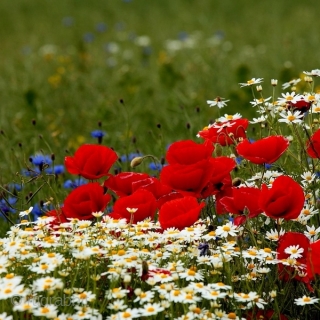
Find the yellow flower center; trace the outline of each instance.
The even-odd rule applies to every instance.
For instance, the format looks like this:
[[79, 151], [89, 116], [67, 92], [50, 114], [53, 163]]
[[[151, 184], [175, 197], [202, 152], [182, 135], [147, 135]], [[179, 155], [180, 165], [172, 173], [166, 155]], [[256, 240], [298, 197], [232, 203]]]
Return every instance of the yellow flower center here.
[[122, 314], [123, 318], [130, 318], [131, 316], [131, 314], [129, 312], [125, 312]]
[[286, 118], [290, 121], [293, 121], [297, 118], [293, 115], [291, 115]]
[[224, 227], [223, 225], [223, 230], [227, 232], [231, 230], [231, 228], [229, 226], [225, 225]]

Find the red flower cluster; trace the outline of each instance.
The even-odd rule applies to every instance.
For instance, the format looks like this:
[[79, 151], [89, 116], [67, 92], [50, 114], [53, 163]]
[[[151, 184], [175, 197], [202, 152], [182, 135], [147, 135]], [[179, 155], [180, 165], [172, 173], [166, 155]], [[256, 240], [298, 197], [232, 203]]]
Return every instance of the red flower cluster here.
[[163, 168], [160, 177], [161, 182], [165, 185], [169, 186], [174, 190], [186, 196], [191, 196], [199, 198], [204, 198], [219, 191], [217, 185], [222, 183], [223, 179], [230, 176], [230, 173], [236, 165], [235, 161], [226, 157], [213, 158], [212, 153], [214, 149], [213, 144], [207, 141], [203, 144], [198, 144], [190, 140], [173, 143], [168, 150], [166, 157], [169, 164]]

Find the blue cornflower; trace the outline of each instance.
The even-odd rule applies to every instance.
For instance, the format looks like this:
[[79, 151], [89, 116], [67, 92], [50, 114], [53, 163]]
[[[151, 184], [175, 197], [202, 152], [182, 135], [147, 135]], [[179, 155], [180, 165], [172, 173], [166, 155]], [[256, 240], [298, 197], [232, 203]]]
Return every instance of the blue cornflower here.
[[62, 24], [67, 27], [71, 27], [73, 24], [74, 23], [74, 19], [71, 17], [64, 17], [62, 20]]
[[106, 31], [107, 29], [107, 25], [105, 23], [101, 22], [97, 24], [96, 27], [96, 31], [102, 33]]
[[151, 162], [149, 165], [149, 169], [152, 170], [157, 171], [161, 171], [162, 167], [163, 166], [159, 163], [157, 163]]
[[84, 34], [83, 37], [83, 41], [89, 43], [93, 42], [95, 37], [93, 33], [89, 32], [88, 32]]
[[35, 221], [44, 214], [43, 213], [43, 212], [39, 204], [37, 202], [36, 205], [35, 203], [31, 212], [33, 217], [33, 221]]
[[200, 256], [203, 256], [210, 255], [209, 246], [209, 244], [205, 242], [206, 243], [200, 243], [198, 247], [198, 248], [200, 251]]
[[69, 189], [74, 189], [78, 187], [87, 183], [87, 180], [86, 180], [82, 178], [77, 178], [79, 179], [72, 180], [70, 179], [65, 181], [63, 185], [64, 188]]
[[48, 168], [44, 171], [49, 174], [53, 174], [58, 175], [64, 173], [65, 169], [64, 165], [57, 165]]
[[9, 196], [9, 197], [5, 199], [1, 199], [0, 202], [0, 208], [1, 212], [6, 214], [8, 213], [12, 213], [16, 212], [16, 210], [10, 207], [13, 206], [17, 201], [17, 199], [18, 198]]
[[103, 131], [98, 129], [99, 130], [95, 130], [91, 132], [91, 136], [94, 138], [97, 138], [98, 139], [98, 143], [101, 144], [102, 142], [103, 137], [107, 134]]
[[124, 155], [120, 156], [121, 163], [122, 162], [132, 161], [134, 158], [139, 157], [143, 157], [143, 154], [141, 153], [135, 152], [137, 153], [131, 153], [127, 156], [128, 155]]
[[264, 165], [267, 170], [271, 169], [272, 168], [272, 164], [266, 164]]
[[180, 33], [179, 31], [178, 38], [179, 40], [184, 41], [187, 39], [188, 39], [189, 36], [187, 32], [183, 31], [181, 31]]
[[41, 169], [42, 168], [44, 164], [46, 164], [50, 165], [52, 162], [52, 161], [51, 157], [47, 155], [37, 154], [33, 156], [32, 156], [29, 158], [32, 163], [36, 166], [37, 166]]
[[12, 192], [17, 191], [18, 191], [18, 192], [22, 190], [22, 185], [17, 183], [12, 183], [8, 184], [8, 190]]
[[37, 167], [32, 167], [34, 168], [26, 169], [22, 169], [21, 174], [28, 177], [34, 177], [38, 176], [41, 172], [39, 168]]
[[243, 159], [243, 158], [239, 156], [240, 157], [236, 157], [235, 160], [238, 165], [241, 164], [241, 163]]

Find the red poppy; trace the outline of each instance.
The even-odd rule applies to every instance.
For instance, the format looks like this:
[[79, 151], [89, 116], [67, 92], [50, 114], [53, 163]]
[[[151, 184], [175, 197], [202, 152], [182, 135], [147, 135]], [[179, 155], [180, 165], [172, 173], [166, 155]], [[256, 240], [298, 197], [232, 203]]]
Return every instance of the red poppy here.
[[307, 141], [307, 150], [306, 150], [308, 154], [311, 158], [320, 158], [320, 129], [318, 129], [311, 137], [309, 141]]
[[97, 183], [89, 183], [78, 187], [71, 192], [64, 201], [63, 212], [66, 218], [77, 218], [81, 220], [90, 220], [94, 218], [92, 213], [97, 212], [103, 212], [111, 198], [110, 194], [104, 194], [104, 189]]
[[217, 194], [223, 187], [226, 183], [226, 182], [231, 184], [231, 177], [230, 173], [236, 166], [236, 162], [232, 159], [228, 157], [218, 157], [216, 158], [211, 158], [210, 161], [213, 166], [213, 171], [209, 182], [206, 187], [202, 190], [201, 194], [203, 198], [207, 198], [209, 196]]
[[275, 179], [270, 190], [266, 185], [262, 185], [261, 193], [259, 201], [259, 205], [266, 215], [274, 219], [281, 218], [288, 220], [297, 218], [303, 208], [305, 199], [304, 193], [302, 187], [295, 181], [291, 178], [287, 176], [280, 176]]
[[173, 227], [177, 228], [181, 230], [194, 224], [199, 218], [201, 210], [205, 205], [202, 201], [200, 205], [195, 197], [188, 196], [186, 197], [169, 201], [163, 204], [159, 212], [159, 217], [158, 217], [161, 227], [165, 229]]
[[308, 101], [306, 101], [302, 96], [301, 100], [297, 101], [294, 103], [290, 101], [287, 103], [288, 109], [293, 111], [298, 111], [302, 114], [309, 110], [312, 104], [312, 102]]
[[94, 180], [109, 175], [109, 171], [111, 167], [115, 162], [118, 158], [117, 154], [111, 149], [105, 146], [99, 145], [84, 144], [78, 148], [73, 157], [69, 156], [65, 157], [65, 165], [69, 173], [74, 174], [80, 175], [87, 179]]
[[303, 264], [305, 266], [307, 262], [308, 252], [310, 243], [308, 238], [303, 234], [296, 232], [287, 232], [279, 238], [278, 246], [277, 251], [277, 259], [284, 262], [289, 258], [291, 254], [284, 251], [291, 246], [298, 246], [303, 249], [300, 257], [295, 258], [296, 262], [295, 266], [287, 265], [279, 262], [278, 267], [279, 279], [286, 281], [293, 279], [309, 284], [310, 280], [308, 276], [301, 276], [301, 272], [307, 271], [303, 268]]
[[255, 164], [263, 164], [265, 163], [270, 164], [274, 162], [279, 159], [281, 155], [285, 152], [289, 145], [289, 141], [282, 136], [270, 136], [251, 143], [247, 139], [239, 143], [236, 149], [239, 155]]
[[256, 188], [250, 187], [242, 187], [238, 188], [232, 187], [232, 196], [228, 196], [224, 197], [220, 200], [221, 203], [224, 207], [227, 212], [243, 216], [245, 222], [245, 217], [253, 218], [262, 213], [258, 202], [261, 190]]
[[175, 163], [186, 165], [195, 163], [201, 160], [206, 159], [212, 157], [212, 152], [214, 151], [214, 147], [212, 143], [208, 142], [207, 143], [199, 144], [191, 140], [182, 140], [171, 144], [168, 150], [166, 155], [166, 159], [169, 164], [177, 164]]
[[174, 190], [186, 196], [188, 195], [197, 197], [201, 197], [201, 191], [206, 187], [209, 182], [214, 171], [214, 166], [209, 159], [205, 159], [189, 165], [174, 164], [170, 164], [164, 167], [161, 172], [160, 177], [160, 181], [165, 185], [169, 186]]
[[144, 180], [150, 177], [149, 175], [145, 173], [123, 172], [114, 176], [110, 176], [104, 183], [104, 187], [111, 189], [113, 191], [120, 197], [131, 195], [134, 192], [133, 187], [133, 183], [143, 180]]
[[60, 225], [62, 223], [69, 222], [66, 217], [64, 213], [63, 208], [59, 208], [61, 209], [56, 209], [46, 212], [46, 216], [55, 218], [50, 224], [51, 226]]
[[221, 145], [221, 146], [225, 146], [233, 144], [240, 139], [246, 138], [246, 130], [248, 126], [249, 122], [247, 119], [239, 119], [235, 120], [232, 120], [224, 122], [217, 122], [208, 128], [203, 130], [198, 133], [200, 137], [213, 143], [217, 143]]
[[160, 180], [154, 177], [150, 177], [145, 179], [136, 181], [132, 183], [132, 187], [133, 191], [135, 191], [141, 188], [145, 189], [151, 192], [155, 197], [157, 199], [163, 196], [172, 192], [172, 188], [167, 186], [163, 185]]
[[[131, 221], [135, 223], [142, 221], [147, 218], [153, 219], [154, 217], [157, 206], [156, 199], [150, 191], [143, 189], [139, 189], [128, 196], [119, 198], [115, 203], [113, 209], [113, 215], [117, 215], [125, 218], [128, 222]], [[134, 212], [131, 212], [127, 209], [138, 209]]]
[[288, 318], [284, 315], [280, 314], [279, 317], [274, 317], [275, 310], [258, 310], [254, 313], [251, 311], [248, 312], [247, 316], [247, 320], [266, 320], [273, 319], [284, 320], [288, 320]]
[[320, 275], [320, 240], [318, 240], [310, 244], [309, 251], [308, 259], [307, 264], [307, 269], [308, 277], [313, 280], [316, 274]]
[[184, 197], [181, 193], [173, 191], [173, 192], [167, 194], [160, 197], [157, 201], [157, 205], [158, 209], [160, 209], [164, 203], [165, 203], [172, 200], [182, 198]]

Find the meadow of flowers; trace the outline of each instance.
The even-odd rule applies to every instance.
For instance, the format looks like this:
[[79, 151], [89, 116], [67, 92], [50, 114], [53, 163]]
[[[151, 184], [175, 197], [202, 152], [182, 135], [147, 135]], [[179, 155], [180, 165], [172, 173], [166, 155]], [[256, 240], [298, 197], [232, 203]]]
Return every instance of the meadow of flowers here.
[[[250, 103], [257, 116], [250, 119], [244, 118], [240, 113], [230, 114], [222, 112], [232, 103], [220, 96], [206, 102], [213, 112], [221, 113], [216, 120], [199, 129], [197, 137], [171, 142], [163, 159], [158, 159], [153, 155], [133, 154], [130, 159], [125, 159], [114, 150], [103, 143], [103, 131], [92, 132], [98, 143], [80, 145], [73, 155], [66, 156], [63, 165], [57, 165], [53, 156], [37, 154], [30, 157], [30, 164], [21, 175], [25, 181], [40, 183], [35, 195], [48, 187], [52, 196], [39, 204], [34, 203], [34, 193], [25, 199], [29, 207], [22, 211], [13, 210], [19, 198], [21, 184], [9, 184], [4, 188], [1, 209], [3, 216], [12, 223], [10, 229], [0, 240], [0, 282], [0, 319], [184, 319], [318, 319], [320, 315], [319, 303], [320, 295], [319, 285], [320, 263], [319, 185], [320, 131], [319, 127], [320, 95], [314, 89], [320, 73], [320, 69], [314, 69], [282, 85], [282, 93], [276, 96], [275, 89], [280, 86], [275, 78], [268, 83], [261, 78], [254, 78], [239, 85], [245, 90], [251, 90], [253, 97]], [[52, 186], [65, 169], [72, 178], [65, 183], [71, 190], [65, 198], [60, 198]], [[131, 170], [121, 170], [121, 162], [130, 161]], [[142, 169], [146, 163], [151, 163], [155, 173]]]

